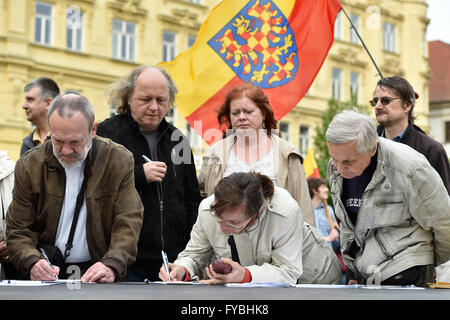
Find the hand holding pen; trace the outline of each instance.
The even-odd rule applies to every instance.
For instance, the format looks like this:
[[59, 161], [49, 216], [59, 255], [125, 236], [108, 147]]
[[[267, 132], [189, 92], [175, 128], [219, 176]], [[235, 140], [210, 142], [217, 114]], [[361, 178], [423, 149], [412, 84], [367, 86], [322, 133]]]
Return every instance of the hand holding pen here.
[[146, 163], [145, 162], [143, 166], [144, 172], [147, 182], [162, 182], [162, 181], [165, 176], [167, 170], [167, 166], [164, 162], [158, 161], [153, 161], [144, 155], [142, 155], [142, 156]]
[[32, 280], [47, 281], [53, 281], [58, 280], [58, 275], [60, 270], [58, 266], [53, 266], [48, 258], [47, 253], [46, 255], [45, 250], [41, 249], [41, 252], [44, 257], [45, 258], [37, 261], [33, 266], [30, 271], [30, 279]]

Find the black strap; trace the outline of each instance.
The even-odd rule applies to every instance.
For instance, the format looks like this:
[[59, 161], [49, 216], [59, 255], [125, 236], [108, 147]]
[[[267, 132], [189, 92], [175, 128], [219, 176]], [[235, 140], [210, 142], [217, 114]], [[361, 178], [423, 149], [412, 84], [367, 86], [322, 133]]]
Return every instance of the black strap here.
[[240, 261], [237, 249], [233, 235], [230, 235], [228, 239], [228, 244], [230, 245], [232, 257], [232, 260], [239, 263], [240, 265]]
[[66, 244], [66, 249], [64, 253], [64, 262], [69, 255], [70, 255], [70, 251], [73, 246], [73, 244], [72, 244], [77, 222], [82, 205], [84, 200], [84, 196], [86, 188], [87, 182], [87, 174], [85, 173], [82, 185], [80, 189], [80, 191], [77, 197], [76, 205], [70, 232], [69, 235], [68, 240]]

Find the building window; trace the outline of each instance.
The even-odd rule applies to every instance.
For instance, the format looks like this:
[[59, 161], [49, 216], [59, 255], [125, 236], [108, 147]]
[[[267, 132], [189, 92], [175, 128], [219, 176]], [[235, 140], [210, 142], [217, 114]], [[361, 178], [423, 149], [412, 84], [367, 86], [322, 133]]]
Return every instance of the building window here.
[[122, 20], [114, 19], [113, 22], [113, 29], [112, 40], [113, 58], [118, 59], [130, 61], [135, 61], [136, 57], [136, 24], [134, 23]]
[[339, 11], [338, 16], [337, 14], [334, 26], [334, 39], [341, 39], [341, 11]]
[[67, 28], [66, 39], [67, 49], [77, 51], [82, 51], [82, 37], [83, 19], [83, 15], [79, 8], [71, 6], [67, 10], [67, 22], [66, 20]]
[[302, 126], [304, 125], [300, 126], [300, 137], [299, 146], [300, 152], [302, 155], [306, 155], [308, 146], [309, 146], [309, 127], [307, 126]]
[[390, 52], [395, 52], [395, 44], [396, 40], [395, 29], [395, 25], [385, 22], [383, 25], [383, 49]]
[[281, 137], [287, 141], [289, 141], [289, 123], [285, 122], [279, 122], [279, 130], [281, 134]]
[[53, 7], [51, 4], [36, 2], [35, 11], [35, 42], [39, 44], [47, 45], [51, 45], [52, 29], [52, 23]]
[[186, 124], [187, 139], [188, 138], [190, 145], [193, 150], [196, 150], [201, 149], [202, 145], [202, 137], [193, 129], [189, 123], [188, 121]]
[[190, 48], [195, 43], [196, 37], [197, 36], [189, 35], [188, 36], [188, 48]]
[[333, 68], [332, 71], [332, 95], [333, 99], [338, 100], [340, 100], [341, 96], [341, 70], [336, 68]]
[[163, 51], [163, 58], [162, 56], [163, 61], [168, 62], [172, 61], [175, 58], [176, 54], [176, 33], [169, 31], [163, 31], [163, 45], [162, 43]]
[[445, 143], [450, 143], [450, 121], [446, 121], [445, 124]]
[[350, 77], [350, 92], [351, 100], [355, 102], [356, 103], [358, 103], [359, 82], [359, 74], [355, 72], [351, 72]]
[[175, 125], [176, 121], [176, 111], [174, 107], [170, 106], [169, 107], [170, 109], [168, 113], [165, 118], [167, 122], [172, 123], [170, 124]]
[[[350, 18], [351, 22], [358, 32], [359, 34], [359, 19], [358, 15], [352, 14], [351, 13]], [[351, 28], [350, 35], [350, 42], [356, 44], [360, 43], [359, 42], [359, 39], [357, 35], [357, 34], [353, 28]]]

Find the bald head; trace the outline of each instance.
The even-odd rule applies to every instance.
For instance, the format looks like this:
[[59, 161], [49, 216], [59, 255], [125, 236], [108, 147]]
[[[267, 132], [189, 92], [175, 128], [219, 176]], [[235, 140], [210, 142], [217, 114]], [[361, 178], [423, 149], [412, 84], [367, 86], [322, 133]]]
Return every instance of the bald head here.
[[72, 118], [75, 112], [79, 112], [85, 117], [88, 122], [90, 132], [95, 122], [94, 121], [95, 117], [93, 108], [91, 104], [87, 98], [83, 96], [71, 93], [59, 96], [55, 99], [53, 101], [49, 108], [48, 113], [48, 120], [54, 111], [61, 117], [66, 118]]

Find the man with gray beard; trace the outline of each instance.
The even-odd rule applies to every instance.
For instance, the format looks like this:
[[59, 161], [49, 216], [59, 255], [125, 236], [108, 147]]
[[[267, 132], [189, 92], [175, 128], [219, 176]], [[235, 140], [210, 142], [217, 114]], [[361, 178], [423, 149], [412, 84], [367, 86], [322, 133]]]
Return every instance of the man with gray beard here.
[[[134, 161], [131, 153], [121, 146], [108, 139], [96, 137], [96, 131], [98, 123], [94, 123], [94, 112], [91, 104], [85, 97], [74, 94], [67, 94], [56, 98], [49, 108], [48, 117], [51, 134], [51, 139], [23, 156], [17, 163], [15, 173], [15, 183], [12, 202], [8, 210], [6, 233], [10, 258], [20, 274], [21, 278], [35, 280], [50, 280], [70, 278], [80, 278], [84, 282], [111, 282], [123, 280], [128, 266], [134, 261], [137, 253], [137, 243], [142, 222], [143, 207], [139, 196], [134, 186]], [[49, 264], [44, 254], [38, 250], [42, 243], [58, 248], [63, 256], [64, 262], [58, 266]], [[73, 235], [72, 244], [69, 240], [69, 234]]]

